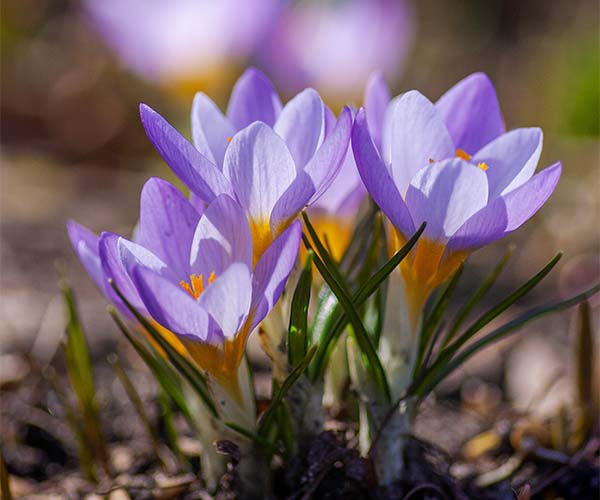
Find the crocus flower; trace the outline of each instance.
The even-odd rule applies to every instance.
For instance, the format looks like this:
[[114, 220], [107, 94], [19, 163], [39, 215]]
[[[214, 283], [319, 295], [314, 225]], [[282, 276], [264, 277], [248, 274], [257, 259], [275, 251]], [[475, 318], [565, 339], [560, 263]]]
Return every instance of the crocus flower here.
[[187, 89], [195, 82], [195, 89], [199, 83], [222, 83], [222, 77], [232, 71], [231, 65], [245, 60], [255, 52], [281, 8], [277, 0], [89, 0], [84, 1], [85, 13], [107, 44], [130, 69], [143, 78], [152, 83], [164, 86]]
[[220, 194], [226, 194], [235, 199], [243, 208], [250, 224], [254, 249], [255, 264], [271, 242], [289, 226], [301, 210], [319, 198], [331, 183], [341, 167], [347, 152], [352, 120], [350, 109], [344, 109], [336, 121], [327, 118], [327, 110], [318, 94], [312, 88], [301, 92], [283, 107], [272, 85], [263, 74], [250, 68], [238, 81], [232, 92], [226, 115], [205, 95], [200, 93], [195, 97], [192, 115], [192, 125], [195, 148], [161, 116], [146, 105], [140, 107], [141, 119], [148, 136], [168, 165], [200, 201], [209, 203]]
[[[561, 164], [557, 163], [534, 175], [542, 147], [542, 131], [537, 128], [519, 128], [506, 133], [494, 88], [484, 74], [473, 74], [455, 85], [434, 104], [417, 91], [409, 91], [393, 100], [386, 108], [383, 123], [377, 121], [375, 115], [382, 117], [382, 109], [359, 110], [352, 132], [352, 143], [358, 169], [368, 191], [392, 223], [399, 243], [404, 242], [425, 220], [428, 226], [412, 254], [401, 265], [412, 324], [416, 325], [425, 301], [433, 289], [448, 278], [472, 251], [501, 238], [518, 228], [538, 211], [552, 193], [561, 175]], [[374, 96], [384, 89], [380, 81]]]
[[412, 37], [413, 26], [411, 10], [405, 0], [344, 0], [324, 1], [320, 0], [296, 2], [282, 13], [276, 26], [267, 39], [259, 54], [268, 71], [272, 72], [278, 83], [292, 91], [308, 86], [313, 86], [323, 93], [329, 103], [344, 103], [358, 98], [369, 75], [376, 69], [380, 69], [390, 78], [396, 78], [401, 71]]
[[99, 239], [89, 231], [74, 223], [70, 223], [69, 232], [73, 245], [85, 267], [101, 289], [123, 310], [123, 304], [108, 287], [107, 279], [111, 278], [129, 302], [142, 314], [159, 326], [161, 331], [175, 336], [198, 365], [209, 373], [239, 401], [240, 397], [237, 373], [248, 336], [277, 302], [296, 259], [301, 233], [300, 222], [292, 223], [266, 250], [252, 271], [252, 240], [245, 214], [236, 201], [224, 194], [215, 197], [201, 216], [185, 197], [174, 187], [164, 180], [153, 178], [145, 184], [141, 197], [140, 220], [134, 242], [110, 232], [102, 233]]

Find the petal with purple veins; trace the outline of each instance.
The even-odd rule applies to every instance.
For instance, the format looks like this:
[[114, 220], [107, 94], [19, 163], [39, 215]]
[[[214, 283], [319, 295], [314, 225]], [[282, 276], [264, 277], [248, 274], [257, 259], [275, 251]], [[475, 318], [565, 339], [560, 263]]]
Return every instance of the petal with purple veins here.
[[302, 169], [312, 157], [323, 141], [325, 133], [325, 107], [318, 93], [313, 89], [308, 88], [301, 92], [286, 104], [278, 118], [273, 128], [285, 141], [292, 155], [297, 169]]
[[250, 269], [246, 264], [238, 262], [231, 265], [209, 285], [199, 297], [198, 303], [216, 322], [226, 339], [231, 340], [236, 336], [245, 322], [249, 312], [252, 298], [252, 281]]
[[382, 72], [379, 71], [374, 73], [370, 76], [365, 89], [364, 104], [367, 116], [367, 120], [373, 141], [380, 152], [382, 145], [382, 133], [385, 113], [391, 99], [390, 91]]
[[455, 233], [466, 220], [486, 205], [488, 200], [488, 184], [486, 174], [483, 170], [461, 159], [450, 159], [424, 167], [414, 177], [407, 192], [406, 203], [410, 211], [413, 220], [417, 226], [426, 220], [427, 224], [424, 235], [434, 240], [445, 242]]
[[454, 157], [455, 151], [453, 143], [442, 117], [433, 104], [425, 97], [417, 91], [409, 91], [401, 96], [393, 107], [393, 114], [391, 118], [391, 173], [398, 190], [404, 196], [413, 177], [421, 168], [435, 162]]
[[140, 207], [140, 220], [137, 233], [136, 242], [149, 250], [163, 261], [168, 263], [169, 267], [178, 275], [185, 276], [190, 274], [189, 257], [194, 233], [200, 217], [197, 211], [183, 195], [172, 185], [167, 181], [157, 178], [152, 178], [147, 181], [142, 189]]
[[487, 173], [490, 186], [490, 200], [507, 193], [529, 180], [534, 173], [542, 151], [543, 134], [540, 128], [521, 128], [507, 132], [491, 142], [473, 156], [472, 163], [484, 162], [488, 167]]
[[415, 229], [411, 216], [386, 166], [377, 151], [369, 133], [365, 112], [362, 108], [357, 114], [352, 131], [352, 146], [357, 167], [366, 188], [375, 202], [390, 220], [394, 226], [406, 236], [412, 235]]
[[192, 135], [195, 147], [198, 151], [212, 162], [220, 169], [222, 169], [224, 154], [229, 142], [235, 133], [235, 130], [230, 122], [212, 100], [202, 92], [198, 92], [194, 98], [192, 109], [191, 121], [192, 127]]
[[140, 104], [140, 111], [141, 120], [147, 134], [154, 146], [175, 174], [197, 195], [203, 200], [208, 202], [218, 195], [224, 193], [233, 195], [230, 183], [223, 175], [219, 168], [204, 156], [159, 114], [146, 105]]
[[237, 81], [232, 91], [227, 111], [227, 115], [236, 130], [241, 130], [256, 121], [261, 121], [270, 126], [274, 125], [280, 112], [282, 107], [281, 102], [272, 84], [264, 74], [255, 68], [249, 68], [244, 73]]
[[271, 310], [280, 297], [290, 273], [293, 268], [297, 258], [302, 231], [299, 221], [295, 221], [268, 247], [255, 267], [253, 277], [253, 292], [251, 310], [251, 330], [258, 325]]
[[252, 238], [246, 216], [239, 204], [226, 195], [220, 195], [208, 207], [199, 222], [194, 235], [189, 258], [191, 268], [190, 273], [201, 275], [206, 279], [214, 272], [218, 277], [232, 262], [241, 262], [249, 266], [252, 262]]
[[436, 106], [445, 122], [456, 147], [461, 149], [471, 155], [478, 151], [486, 144], [505, 132], [505, 127], [495, 90], [487, 75], [480, 73], [475, 73], [465, 78], [453, 86], [437, 101]]

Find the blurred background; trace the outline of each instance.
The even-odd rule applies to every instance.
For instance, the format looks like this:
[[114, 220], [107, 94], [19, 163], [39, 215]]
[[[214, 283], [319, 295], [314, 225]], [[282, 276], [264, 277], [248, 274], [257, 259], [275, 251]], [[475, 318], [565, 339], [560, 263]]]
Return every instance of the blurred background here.
[[[158, 110], [189, 137], [189, 113], [194, 92], [202, 89], [224, 108], [234, 81], [249, 64], [265, 71], [286, 99], [305, 86], [314, 86], [334, 110], [346, 103], [361, 104], [363, 88], [370, 72], [381, 68], [396, 94], [415, 87], [433, 100], [461, 78], [475, 71], [488, 72], [496, 87], [508, 128], [541, 125], [546, 137], [540, 168], [562, 159], [565, 172], [556, 192], [544, 209], [515, 235], [473, 255], [464, 289], [489, 272], [510, 242], [517, 244], [514, 258], [501, 280], [501, 292], [515, 287], [562, 249], [564, 260], [529, 302], [561, 298], [583, 289], [600, 276], [599, 252], [600, 188], [600, 57], [597, 0], [490, 0], [420, 1], [366, 0], [297, 1], [259, 0], [3, 0], [1, 15], [1, 265], [0, 342], [4, 351], [23, 350], [49, 360], [63, 330], [63, 314], [55, 263], [64, 261], [77, 294], [92, 346], [100, 351], [118, 337], [101, 298], [70, 249], [64, 224], [70, 217], [98, 232], [107, 229], [128, 235], [136, 221], [140, 188], [150, 174], [174, 179], [146, 138], [138, 117], [138, 102], [146, 102]], [[518, 342], [531, 375], [535, 359], [552, 360], [553, 366], [566, 362], [571, 316], [567, 314], [538, 322]], [[497, 349], [477, 358], [472, 370], [494, 373], [506, 362]]]

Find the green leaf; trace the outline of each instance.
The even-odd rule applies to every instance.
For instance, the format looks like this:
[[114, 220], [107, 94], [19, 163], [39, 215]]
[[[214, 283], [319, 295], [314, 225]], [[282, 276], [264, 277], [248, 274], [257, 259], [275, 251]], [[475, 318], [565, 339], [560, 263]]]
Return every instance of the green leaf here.
[[292, 371], [286, 378], [272, 400], [269, 406], [264, 412], [261, 417], [258, 426], [258, 434], [264, 438], [268, 435], [271, 425], [276, 415], [278, 407], [281, 403], [289, 390], [307, 368], [318, 347], [314, 345], [308, 352], [304, 358]]
[[464, 266], [461, 264], [443, 290], [438, 296], [433, 305], [428, 315], [423, 319], [422, 326], [419, 333], [419, 340], [417, 354], [415, 363], [413, 367], [413, 378], [420, 367], [423, 361], [425, 353], [439, 324], [459, 281]]
[[[326, 265], [319, 257], [315, 255], [314, 261], [317, 268], [337, 298], [349, 320], [353, 328], [353, 334], [363, 355], [368, 368], [377, 384], [380, 388], [389, 401], [390, 395], [389, 387], [384, 369], [375, 350], [360, 318], [345, 285], [337, 282]], [[303, 235], [303, 240], [307, 248], [311, 248], [310, 243], [307, 238]]]
[[455, 336], [459, 329], [467, 318], [470, 313], [476, 306], [494, 284], [511, 257], [515, 249], [511, 245], [495, 267], [492, 272], [481, 285], [480, 287], [476, 289], [469, 299], [457, 313], [444, 339], [442, 347], [446, 347]]
[[[327, 304], [331, 311], [328, 315], [326, 310], [322, 316], [318, 315], [315, 324], [320, 327], [315, 326], [313, 332], [319, 332], [319, 348], [312, 363], [310, 372], [311, 380], [315, 381], [322, 376], [328, 357], [335, 342], [344, 329], [348, 321], [340, 304], [328, 298]], [[425, 228], [425, 222], [420, 227], [401, 249], [367, 280], [352, 297], [352, 303], [355, 308], [359, 308], [380, 286], [414, 247]]]
[[150, 335], [153, 339], [165, 352], [169, 360], [173, 365], [183, 376], [197, 393], [214, 417], [218, 418], [219, 415], [215, 405], [210, 396], [204, 375], [192, 361], [178, 352], [153, 326], [146, 318], [137, 311], [120, 291], [112, 278], [109, 282], [119, 297], [134, 316]]
[[545, 315], [567, 309], [589, 298], [600, 291], [600, 283], [588, 290], [569, 299], [544, 306], [534, 308], [520, 315], [511, 321], [494, 330], [468, 346], [451, 360], [445, 363], [439, 370], [433, 371], [420, 382], [411, 392], [422, 398], [430, 392], [444, 379], [451, 373], [467, 361], [471, 356], [485, 347], [501, 339], [514, 332], [526, 324]]
[[290, 319], [288, 334], [288, 357], [290, 366], [294, 366], [305, 357], [308, 347], [308, 312], [310, 301], [312, 282], [312, 262], [314, 254], [309, 251], [291, 302]]
[[268, 453], [272, 454], [275, 450], [274, 444], [267, 439], [260, 435], [240, 425], [233, 422], [225, 422], [224, 425], [234, 431], [243, 436], [249, 440], [254, 442], [265, 449]]
[[145, 363], [150, 369], [162, 390], [172, 398], [184, 416], [189, 421], [193, 421], [193, 414], [187, 402], [181, 385], [181, 381], [178, 374], [174, 370], [158, 353], [153, 346], [148, 343], [146, 345], [133, 334], [128, 329], [119, 317], [114, 308], [108, 307], [109, 313], [117, 325], [120, 330]]
[[435, 363], [437, 365], [444, 364], [449, 359], [469, 340], [494, 319], [506, 310], [513, 304], [528, 293], [543, 280], [555, 266], [563, 255], [559, 253], [540, 271], [520, 287], [481, 316], [456, 340], [441, 351]]
[[84, 423], [84, 432], [89, 448], [94, 451], [93, 455], [105, 470], [109, 470], [107, 453], [102, 431], [97, 403], [91, 362], [88, 347], [78, 314], [73, 293], [64, 278], [61, 285], [68, 316], [66, 331], [66, 341], [63, 345], [65, 354], [67, 372], [74, 392], [76, 396]]

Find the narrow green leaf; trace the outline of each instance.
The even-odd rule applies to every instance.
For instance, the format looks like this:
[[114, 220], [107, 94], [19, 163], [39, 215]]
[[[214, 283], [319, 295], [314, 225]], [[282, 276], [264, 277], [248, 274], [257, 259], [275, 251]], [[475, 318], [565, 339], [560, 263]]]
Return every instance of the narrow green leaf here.
[[481, 316], [456, 340], [441, 351], [436, 363], [443, 363], [452, 356], [469, 340], [494, 319], [506, 310], [513, 304], [528, 293], [540, 283], [556, 265], [563, 254], [559, 253], [540, 271], [520, 287]]
[[420, 367], [423, 361], [425, 353], [429, 346], [433, 335], [440, 322], [459, 281], [464, 265], [460, 265], [434, 303], [429, 314], [423, 319], [422, 326], [419, 333], [419, 340], [417, 354], [415, 363], [413, 367], [413, 378]]
[[[319, 342], [319, 348], [311, 365], [311, 380], [315, 381], [322, 375], [332, 346], [343, 331], [348, 321], [340, 304], [329, 302], [331, 311], [330, 315], [324, 315], [327, 319], [321, 321], [322, 329], [320, 329]], [[368, 280], [357, 292], [353, 294], [352, 303], [356, 309], [360, 307], [365, 301], [369, 297], [374, 293], [400, 263], [406, 257], [418, 240], [425, 228], [425, 222], [399, 251], [394, 254], [390, 260], [375, 273]], [[314, 332], [318, 329], [315, 327]]]
[[270, 454], [274, 453], [275, 449], [274, 444], [267, 439], [260, 435], [244, 427], [233, 422], [225, 422], [224, 425], [234, 431], [243, 436], [249, 440], [254, 442], [258, 445], [264, 448]]
[[292, 371], [286, 378], [272, 400], [268, 408], [265, 410], [260, 419], [258, 427], [258, 434], [263, 437], [267, 436], [279, 405], [283, 400], [289, 390], [307, 368], [318, 347], [314, 345], [307, 353], [305, 357]]
[[94, 452], [93, 455], [107, 472], [109, 471], [108, 456], [102, 431], [99, 412], [96, 399], [96, 393], [94, 384], [92, 366], [88, 347], [77, 310], [73, 293], [64, 278], [61, 285], [68, 316], [66, 331], [66, 341], [63, 345], [66, 359], [66, 366], [70, 382], [78, 402], [84, 424], [84, 430], [88, 444]]
[[569, 299], [551, 304], [534, 308], [520, 315], [516, 318], [489, 333], [480, 339], [472, 343], [451, 360], [446, 363], [438, 370], [432, 371], [415, 387], [410, 391], [414, 394], [422, 398], [430, 392], [444, 379], [452, 372], [463, 364], [474, 354], [485, 347], [505, 337], [509, 334], [514, 332], [526, 324], [545, 315], [567, 309], [579, 303], [588, 299], [600, 291], [600, 283], [588, 290]]
[[119, 297], [130, 311], [158, 345], [162, 348], [171, 362], [190, 384], [200, 397], [214, 417], [219, 417], [216, 407], [209, 394], [204, 375], [194, 363], [185, 356], [181, 355], [153, 326], [146, 318], [137, 311], [120, 291], [112, 278], [109, 282]]
[[193, 414], [188, 405], [181, 386], [181, 381], [178, 374], [174, 370], [154, 349], [148, 342], [146, 346], [131, 333], [119, 317], [114, 308], [108, 307], [109, 313], [117, 325], [120, 330], [129, 342], [152, 372], [159, 385], [174, 401], [188, 421], [193, 420]]
[[288, 334], [288, 358], [290, 366], [294, 366], [305, 357], [308, 347], [308, 310], [310, 301], [312, 282], [312, 262], [314, 254], [309, 251], [291, 302], [290, 319]]
[[450, 327], [442, 345], [442, 347], [446, 347], [455, 336], [459, 329], [467, 318], [470, 313], [474, 308], [486, 294], [494, 284], [513, 254], [514, 247], [510, 245], [506, 252], [495, 267], [492, 272], [481, 285], [481, 286], [476, 289], [469, 299], [457, 313]]
[[[337, 298], [344, 310], [353, 328], [353, 334], [362, 353], [375, 381], [381, 389], [385, 397], [389, 400], [390, 396], [389, 387], [384, 369], [374, 348], [354, 305], [345, 285], [338, 283], [332, 275], [329, 269], [319, 257], [315, 255], [314, 261], [317, 268]], [[303, 235], [303, 240], [308, 249], [310, 247], [310, 243], [307, 238]]]

